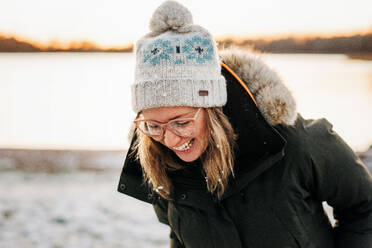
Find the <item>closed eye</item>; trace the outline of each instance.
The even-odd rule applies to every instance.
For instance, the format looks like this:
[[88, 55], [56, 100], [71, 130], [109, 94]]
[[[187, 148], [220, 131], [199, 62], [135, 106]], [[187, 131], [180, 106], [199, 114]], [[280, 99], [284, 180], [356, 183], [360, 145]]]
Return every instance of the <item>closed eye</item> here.
[[191, 121], [176, 121], [175, 124], [176, 126], [181, 127], [188, 125], [190, 122]]
[[152, 129], [152, 130], [160, 128], [158, 124], [151, 122], [146, 122], [146, 125], [147, 129]]

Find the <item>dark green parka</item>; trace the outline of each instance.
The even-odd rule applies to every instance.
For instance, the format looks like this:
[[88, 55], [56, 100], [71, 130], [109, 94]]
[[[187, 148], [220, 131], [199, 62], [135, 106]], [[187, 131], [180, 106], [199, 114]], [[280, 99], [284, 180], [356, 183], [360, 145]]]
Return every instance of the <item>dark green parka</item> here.
[[[372, 179], [366, 168], [338, 135], [332, 129], [331, 124], [324, 119], [316, 120], [305, 120], [296, 113], [294, 100], [274, 72], [253, 56], [245, 52], [237, 50], [221, 51], [222, 60], [242, 78], [255, 97], [259, 108], [230, 71], [222, 66], [222, 73], [226, 79], [228, 95], [228, 101], [223, 110], [228, 117], [238, 135], [235, 151], [235, 178], [231, 177], [226, 192], [220, 200], [207, 191], [201, 162], [185, 163], [185, 168], [181, 170], [167, 170], [173, 185], [172, 201], [165, 200], [143, 184], [141, 165], [132, 157], [127, 155], [120, 179], [118, 191], [146, 202], [152, 203], [159, 220], [171, 227], [171, 247], [210, 248], [222, 248], [226, 247], [275, 248], [293, 247], [310, 248], [372, 248]], [[332, 227], [322, 205], [323, 200], [333, 207], [337, 226]]]

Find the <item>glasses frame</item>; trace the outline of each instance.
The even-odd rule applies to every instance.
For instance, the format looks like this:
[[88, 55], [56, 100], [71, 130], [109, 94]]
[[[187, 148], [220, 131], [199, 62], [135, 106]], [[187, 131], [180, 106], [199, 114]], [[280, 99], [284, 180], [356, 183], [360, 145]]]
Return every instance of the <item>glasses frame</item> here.
[[[200, 111], [203, 108], [199, 108], [193, 117], [185, 118], [179, 118], [172, 120], [169, 121], [165, 123], [160, 122], [149, 119], [142, 119], [134, 120], [134, 124], [136, 128], [137, 128], [143, 133], [146, 135], [151, 137], [157, 140], [162, 140], [166, 129], [170, 131], [176, 135], [182, 137], [189, 137], [192, 135], [183, 135], [179, 133], [175, 130], [168, 126], [173, 122], [188, 121], [193, 121], [195, 122], [198, 116]], [[161, 134], [159, 135], [151, 135], [145, 132], [139, 128], [139, 124], [140, 122], [144, 122], [146, 121], [150, 121], [155, 123], [159, 125], [161, 129]]]

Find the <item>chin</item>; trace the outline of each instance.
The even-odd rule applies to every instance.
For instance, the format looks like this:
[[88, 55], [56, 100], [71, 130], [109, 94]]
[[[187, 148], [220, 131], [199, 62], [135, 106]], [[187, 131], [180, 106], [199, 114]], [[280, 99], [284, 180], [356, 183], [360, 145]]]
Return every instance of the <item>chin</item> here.
[[185, 162], [192, 162], [198, 159], [200, 156], [181, 156], [177, 154], [178, 157]]

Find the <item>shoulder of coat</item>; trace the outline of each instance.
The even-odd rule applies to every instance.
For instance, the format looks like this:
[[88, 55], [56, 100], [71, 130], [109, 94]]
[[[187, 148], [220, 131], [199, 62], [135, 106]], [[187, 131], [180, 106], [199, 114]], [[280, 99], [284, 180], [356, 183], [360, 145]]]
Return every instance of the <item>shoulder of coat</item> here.
[[333, 130], [333, 126], [328, 120], [324, 118], [318, 119], [305, 119], [298, 113], [295, 123], [291, 126], [285, 125], [280, 125], [276, 127], [278, 131], [282, 134], [287, 141], [288, 145], [289, 146], [298, 153], [302, 153], [306, 156], [310, 156], [310, 154], [322, 152], [339, 140], [339, 138]]

